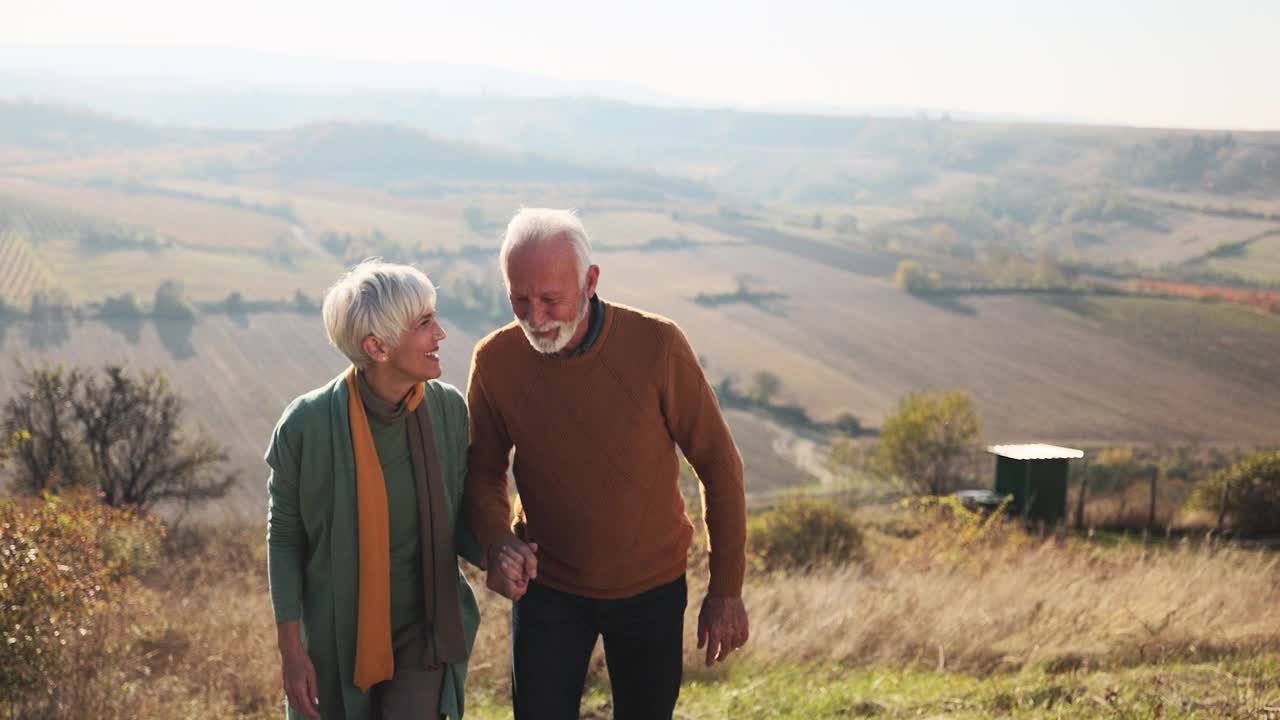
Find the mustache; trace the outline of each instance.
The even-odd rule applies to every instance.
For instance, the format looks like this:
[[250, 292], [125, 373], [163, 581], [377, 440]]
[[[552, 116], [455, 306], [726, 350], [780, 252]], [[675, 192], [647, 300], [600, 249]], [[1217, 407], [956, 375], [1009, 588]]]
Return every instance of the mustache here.
[[555, 329], [564, 329], [573, 323], [570, 321], [556, 321], [552, 320], [546, 322], [541, 325], [536, 326], [526, 321], [520, 320], [521, 324], [527, 328], [535, 332], [544, 332]]

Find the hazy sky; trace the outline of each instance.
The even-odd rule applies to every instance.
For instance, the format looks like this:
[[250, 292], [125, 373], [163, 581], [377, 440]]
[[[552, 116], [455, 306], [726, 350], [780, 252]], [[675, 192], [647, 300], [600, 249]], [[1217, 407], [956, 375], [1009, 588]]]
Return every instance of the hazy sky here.
[[1055, 2], [998, 0], [873, 2], [793, 0], [714, 2], [657, 0], [611, 3], [599, 0], [451, 2], [373, 0], [335, 4], [306, 0], [223, 0], [203, 3], [148, 0], [8, 2], [0, 26], [0, 46], [194, 46], [248, 49], [288, 55], [397, 62], [443, 62], [503, 68], [572, 81], [637, 85], [667, 96], [751, 106], [895, 106], [1081, 119], [1141, 125], [1280, 129], [1280, 41], [1280, 0], [1124, 0]]

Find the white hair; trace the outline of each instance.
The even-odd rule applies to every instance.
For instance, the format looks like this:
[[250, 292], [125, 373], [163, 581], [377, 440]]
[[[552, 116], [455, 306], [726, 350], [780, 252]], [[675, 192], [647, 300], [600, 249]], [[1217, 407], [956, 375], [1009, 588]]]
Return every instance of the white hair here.
[[401, 337], [423, 314], [432, 310], [436, 301], [436, 291], [427, 275], [416, 267], [382, 262], [380, 258], [370, 258], [355, 266], [326, 291], [322, 308], [323, 318], [329, 342], [350, 359], [357, 368], [365, 368], [371, 361], [363, 349], [363, 342], [370, 334], [393, 348], [397, 345]]
[[562, 234], [568, 237], [577, 260], [579, 277], [584, 279], [591, 264], [591, 242], [582, 223], [574, 210], [567, 210], [544, 208], [522, 208], [512, 218], [507, 226], [498, 261], [505, 281], [508, 281], [508, 258], [513, 249], [529, 243], [539, 243], [546, 239]]

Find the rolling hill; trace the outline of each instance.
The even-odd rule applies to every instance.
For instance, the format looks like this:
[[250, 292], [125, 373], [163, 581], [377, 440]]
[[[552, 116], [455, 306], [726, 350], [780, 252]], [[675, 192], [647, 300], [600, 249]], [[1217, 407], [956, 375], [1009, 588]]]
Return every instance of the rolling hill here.
[[[977, 398], [989, 441], [1271, 444], [1280, 426], [1280, 316], [1257, 309], [1168, 297], [1124, 296], [1126, 278], [1262, 284], [1273, 281], [1280, 211], [1274, 201], [1276, 136], [969, 123], [922, 119], [828, 118], [637, 107], [599, 101], [434, 98], [422, 100], [457, 110], [452, 138], [409, 125], [328, 121], [289, 129], [227, 130], [160, 126], [59, 107], [0, 102], [0, 373], [0, 396], [12, 390], [17, 364], [116, 362], [167, 370], [245, 475], [232, 506], [257, 511], [262, 495], [260, 453], [272, 423], [289, 398], [330, 378], [346, 364], [325, 342], [318, 316], [281, 309], [314, 301], [347, 265], [371, 255], [422, 265], [441, 286], [440, 309], [451, 335], [444, 348], [446, 380], [464, 386], [472, 343], [508, 317], [494, 257], [509, 213], [523, 205], [577, 207], [596, 244], [603, 297], [668, 315], [684, 326], [714, 380], [746, 386], [762, 371], [782, 379], [778, 399], [826, 422], [847, 411], [874, 428], [908, 391], [965, 388]], [[729, 414], [747, 460], [753, 493], [821, 481], [825, 437], [737, 408]], [[99, 316], [102, 301], [131, 293], [145, 307], [159, 284], [172, 279], [204, 310], [194, 323]], [[939, 271], [959, 292], [918, 298], [893, 286], [894, 271], [905, 258]], [[1105, 280], [1107, 292], [1065, 279], [1004, 286], [1001, 263]], [[40, 320], [25, 316], [34, 298], [64, 309]], [[231, 296], [257, 310], [227, 312]]]

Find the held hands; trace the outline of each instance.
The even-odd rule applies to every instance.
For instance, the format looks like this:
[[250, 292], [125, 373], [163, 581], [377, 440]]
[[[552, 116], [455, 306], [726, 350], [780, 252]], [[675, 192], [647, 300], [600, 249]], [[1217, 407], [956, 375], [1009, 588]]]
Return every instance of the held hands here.
[[525, 543], [514, 536], [509, 536], [493, 543], [489, 548], [487, 569], [486, 584], [489, 589], [513, 601], [519, 600], [528, 590], [528, 583], [537, 576], [537, 543]]
[[747, 612], [741, 597], [713, 597], [709, 595], [704, 599], [699, 615], [697, 632], [699, 649], [706, 647], [706, 664], [709, 668], [715, 662], [725, 660], [731, 652], [745, 645], [749, 637], [749, 624]]

